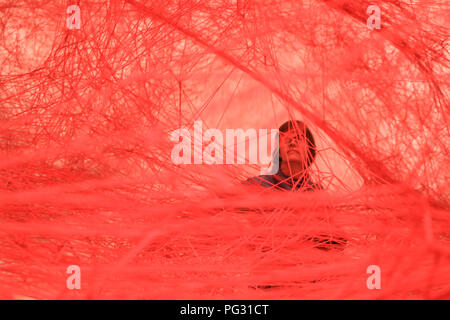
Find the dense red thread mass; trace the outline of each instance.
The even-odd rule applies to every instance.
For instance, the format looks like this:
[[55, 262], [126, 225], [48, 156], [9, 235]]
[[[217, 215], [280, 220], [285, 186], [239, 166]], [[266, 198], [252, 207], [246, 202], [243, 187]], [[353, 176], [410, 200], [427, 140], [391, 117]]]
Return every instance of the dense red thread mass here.
[[[123, 299], [242, 298], [346, 299], [450, 298], [449, 92], [449, 5], [447, 0], [389, 1], [318, 0], [228, 0], [208, 1], [150, 0], [68, 1], [2, 0], [0, 10], [0, 299], [54, 299], [119, 298]], [[318, 192], [279, 192], [269, 189], [254, 189], [240, 182], [260, 172], [256, 165], [175, 165], [171, 159], [171, 132], [184, 126], [192, 132], [194, 121], [202, 120], [204, 129], [275, 128], [289, 118], [302, 120], [312, 129], [318, 149], [311, 176], [324, 187]], [[68, 290], [66, 269], [72, 264], [81, 267], [81, 289]], [[381, 268], [381, 289], [369, 289], [367, 268], [373, 264]], [[367, 27], [367, 8], [375, 3], [380, 9], [380, 30]], [[68, 7], [75, 4], [80, 8], [80, 28], [68, 28]], [[344, 245], [325, 248], [318, 241], [322, 238], [346, 241]]]

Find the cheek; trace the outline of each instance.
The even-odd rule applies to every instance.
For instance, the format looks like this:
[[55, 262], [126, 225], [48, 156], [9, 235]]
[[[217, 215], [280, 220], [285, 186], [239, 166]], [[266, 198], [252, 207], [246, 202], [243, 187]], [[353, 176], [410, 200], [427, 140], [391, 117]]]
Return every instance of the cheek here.
[[303, 157], [307, 157], [308, 155], [308, 147], [306, 143], [305, 143], [301, 145], [300, 150], [301, 153]]
[[286, 145], [285, 144], [280, 142], [279, 149], [280, 154], [285, 155], [287, 151]]

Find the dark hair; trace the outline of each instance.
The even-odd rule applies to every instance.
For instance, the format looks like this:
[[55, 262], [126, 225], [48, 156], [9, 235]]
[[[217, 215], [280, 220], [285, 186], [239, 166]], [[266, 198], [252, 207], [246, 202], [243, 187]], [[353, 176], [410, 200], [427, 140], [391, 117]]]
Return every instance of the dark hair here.
[[[303, 131], [306, 137], [306, 143], [307, 141], [309, 151], [308, 152], [308, 158], [306, 163], [306, 167], [310, 166], [314, 160], [316, 155], [316, 146], [314, 138], [311, 131], [310, 130], [304, 123], [298, 120], [289, 120], [282, 124], [279, 128], [279, 132], [287, 132], [292, 129], [297, 130], [295, 131], [301, 132]], [[281, 164], [282, 159], [279, 155], [279, 163]]]

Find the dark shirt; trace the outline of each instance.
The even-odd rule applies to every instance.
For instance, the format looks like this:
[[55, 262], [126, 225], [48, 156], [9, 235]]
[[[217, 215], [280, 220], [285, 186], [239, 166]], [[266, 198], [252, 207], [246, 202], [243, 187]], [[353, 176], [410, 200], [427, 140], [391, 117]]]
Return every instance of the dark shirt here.
[[280, 169], [277, 174], [271, 175], [262, 175], [255, 177], [250, 178], [245, 182], [249, 184], [258, 185], [267, 188], [274, 188], [278, 190], [292, 190], [311, 191], [318, 190], [322, 189], [321, 186], [312, 182], [309, 176], [303, 177], [296, 180], [283, 174]]

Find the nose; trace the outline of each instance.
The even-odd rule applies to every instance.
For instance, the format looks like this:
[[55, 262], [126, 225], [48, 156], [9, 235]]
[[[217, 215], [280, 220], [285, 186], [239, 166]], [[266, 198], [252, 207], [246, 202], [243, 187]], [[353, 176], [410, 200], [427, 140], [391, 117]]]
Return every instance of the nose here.
[[296, 146], [297, 144], [297, 140], [293, 138], [288, 138], [287, 144], [290, 146]]

